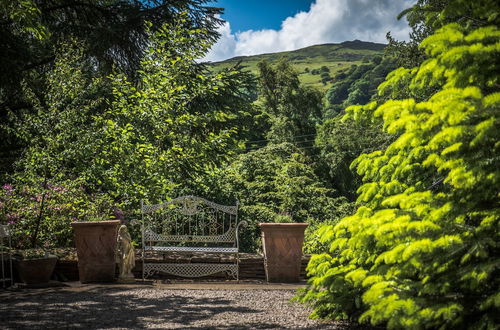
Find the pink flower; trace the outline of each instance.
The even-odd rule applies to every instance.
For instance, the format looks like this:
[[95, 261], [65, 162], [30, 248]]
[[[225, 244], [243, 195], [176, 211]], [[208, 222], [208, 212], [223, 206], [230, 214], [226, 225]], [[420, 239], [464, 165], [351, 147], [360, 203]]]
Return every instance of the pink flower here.
[[54, 191], [62, 193], [67, 193], [69, 190], [63, 186], [55, 186], [54, 189]]
[[15, 224], [17, 220], [19, 220], [20, 217], [19, 214], [6, 214], [7, 222], [7, 224], [11, 225]]
[[32, 201], [41, 202], [42, 198], [42, 196], [38, 194], [39, 195], [33, 196], [30, 197], [30, 198]]
[[48, 189], [56, 192], [65, 193], [69, 191], [68, 189], [63, 186], [59, 186], [53, 185], [49, 183], [46, 186]]
[[7, 219], [18, 219], [20, 216], [17, 214], [8, 214], [6, 215]]
[[7, 192], [12, 192], [14, 189], [12, 185], [7, 183], [2, 186], [3, 189], [9, 191]]
[[53, 206], [50, 205], [46, 207], [49, 209], [50, 209], [54, 211], [59, 211], [63, 210], [63, 207], [59, 205]]

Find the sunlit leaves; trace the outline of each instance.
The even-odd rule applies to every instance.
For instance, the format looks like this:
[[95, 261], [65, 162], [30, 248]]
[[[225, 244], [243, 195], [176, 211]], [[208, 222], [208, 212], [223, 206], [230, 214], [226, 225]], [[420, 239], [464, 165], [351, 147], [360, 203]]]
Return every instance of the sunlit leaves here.
[[[389, 100], [383, 104], [349, 107], [347, 117], [355, 120], [372, 121], [382, 120], [384, 129], [398, 138], [384, 150], [362, 155], [351, 164], [363, 178], [365, 184], [359, 188], [358, 209], [355, 215], [343, 219], [334, 227], [324, 227], [320, 234], [325, 241], [330, 240], [330, 259], [327, 265], [310, 264], [308, 269], [312, 277], [308, 294], [303, 296], [303, 301], [313, 302], [321, 315], [359, 317], [360, 321], [386, 325], [390, 328], [411, 328], [473, 326], [491, 329], [498, 311], [494, 307], [498, 296], [499, 224], [500, 150], [498, 77], [500, 49], [500, 34], [495, 26], [481, 27], [471, 32], [457, 24], [450, 24], [421, 43], [429, 57], [419, 68], [395, 70], [379, 88], [381, 93], [397, 90], [398, 86], [410, 84], [410, 94], [420, 97], [435, 88], [425, 99]], [[357, 307], [342, 304], [352, 293], [361, 295], [363, 304]], [[341, 286], [332, 288], [331, 282]]]

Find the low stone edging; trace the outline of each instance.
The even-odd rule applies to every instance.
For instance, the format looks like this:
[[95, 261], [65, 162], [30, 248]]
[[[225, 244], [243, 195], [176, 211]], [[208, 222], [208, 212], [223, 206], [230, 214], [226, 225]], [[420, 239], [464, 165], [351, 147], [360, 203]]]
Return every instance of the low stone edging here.
[[[240, 271], [239, 275], [241, 279], [265, 280], [264, 260], [263, 256], [256, 254], [241, 254], [240, 261]], [[78, 269], [77, 260], [58, 260], [54, 273], [58, 280], [78, 281]], [[175, 255], [167, 259], [153, 259], [152, 262], [178, 262], [201, 263], [220, 262], [220, 258], [224, 258], [224, 257], [204, 255], [200, 256], [175, 256]], [[138, 259], [133, 270], [134, 276], [139, 279], [142, 278], [142, 263], [140, 259]], [[310, 258], [311, 257], [307, 255], [302, 257], [301, 280], [307, 279], [305, 269]], [[170, 279], [177, 278], [176, 276], [166, 275], [158, 275], [152, 278], [159, 279]], [[220, 278], [225, 278], [225, 274], [215, 274], [217, 275], [205, 277], [209, 279]]]
[[[265, 281], [264, 259], [262, 255], [242, 253], [240, 256], [240, 271], [239, 273], [240, 279], [253, 280], [260, 280]], [[62, 258], [57, 261], [53, 276], [53, 279], [61, 281], [78, 281], [79, 277], [77, 260], [70, 258], [66, 259]], [[227, 258], [227, 256], [216, 256], [204, 255], [190, 256], [173, 255], [167, 259], [163, 259], [157, 258], [152, 261], [165, 262], [188, 262], [192, 263], [203, 262], [219, 262], [221, 258]], [[142, 278], [142, 263], [138, 254], [136, 261], [136, 265], [133, 270], [134, 276], [138, 279]], [[310, 258], [309, 254], [302, 257], [301, 274], [301, 280], [307, 279], [305, 269]], [[160, 279], [172, 279], [178, 277], [166, 275], [160, 275], [153, 278]], [[225, 274], [219, 274], [215, 276], [204, 277], [210, 279], [220, 279], [225, 278]], [[10, 277], [8, 264], [5, 265], [6, 277]], [[19, 282], [15, 268], [14, 275], [15, 280]], [[233, 260], [228, 258], [228, 263]]]

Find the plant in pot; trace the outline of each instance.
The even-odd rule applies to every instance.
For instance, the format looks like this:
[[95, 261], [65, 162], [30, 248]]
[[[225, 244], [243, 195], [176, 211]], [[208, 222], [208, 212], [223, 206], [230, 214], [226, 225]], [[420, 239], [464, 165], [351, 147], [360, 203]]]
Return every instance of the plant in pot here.
[[28, 284], [41, 284], [49, 282], [57, 262], [57, 257], [48, 253], [48, 252], [42, 249], [26, 249], [18, 251], [15, 255], [15, 265], [19, 277], [22, 282]]
[[7, 223], [10, 228], [10, 237], [17, 248], [17, 252], [13, 256], [14, 263], [19, 279], [26, 284], [40, 284], [49, 282], [55, 267], [57, 261], [57, 257], [49, 254], [46, 250], [50, 245], [50, 241], [45, 237], [44, 249], [39, 248], [40, 238], [43, 226], [45, 226], [50, 215], [47, 211], [47, 206], [50, 205], [50, 193], [48, 187], [47, 180], [44, 179], [43, 184], [29, 187], [11, 184], [4, 184], [0, 192], [0, 205], [2, 206], [1, 221]]
[[79, 277], [81, 283], [96, 282], [110, 282], [115, 280], [116, 258], [115, 259], [116, 247], [116, 239], [121, 219], [112, 219], [112, 217], [107, 215], [113, 209], [110, 204], [110, 200], [103, 195], [101, 200], [96, 200], [94, 216], [91, 215], [87, 221], [78, 221], [71, 224], [74, 231], [74, 236], [75, 246], [77, 250]]
[[273, 220], [276, 222], [268, 223], [260, 223], [265, 264], [266, 278], [268, 282], [299, 282], [302, 253], [302, 249], [304, 238], [304, 232], [308, 224], [304, 223], [294, 223], [290, 215], [286, 213], [279, 213]]
[[[12, 225], [12, 239], [17, 250], [34, 249], [27, 252], [19, 251], [18, 258], [21, 262], [16, 265], [27, 264], [23, 262], [32, 259], [40, 260], [45, 256], [45, 252], [39, 252], [35, 255], [36, 248], [40, 246], [40, 241], [50, 244], [44, 248], [67, 247], [73, 245], [73, 233], [71, 224], [72, 220], [87, 222], [109, 219], [108, 215], [113, 204], [110, 198], [104, 194], [94, 194], [86, 190], [80, 181], [74, 180], [74, 182], [57, 182], [53, 179], [49, 182], [47, 174], [41, 178], [35, 176], [19, 180], [14, 184], [5, 184], [0, 190], [0, 221], [6, 222]], [[103, 251], [110, 250], [100, 246], [102, 235], [96, 235], [97, 242], [92, 239], [84, 239], [83, 243], [98, 250], [95, 257], [99, 259]], [[87, 263], [81, 251], [77, 253], [86, 268], [92, 267], [92, 262]], [[113, 258], [116, 234], [112, 234], [113, 238], [111, 248]], [[114, 258], [111, 267], [111, 280], [114, 276]], [[53, 263], [54, 258], [49, 256]]]

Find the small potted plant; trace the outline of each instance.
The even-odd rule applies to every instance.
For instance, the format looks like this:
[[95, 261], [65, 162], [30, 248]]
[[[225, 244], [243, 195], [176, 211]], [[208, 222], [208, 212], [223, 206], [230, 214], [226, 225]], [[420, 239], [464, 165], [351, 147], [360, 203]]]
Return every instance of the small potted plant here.
[[306, 223], [293, 223], [291, 216], [286, 213], [282, 213], [276, 216], [273, 223], [260, 223], [264, 255], [266, 278], [268, 282], [299, 282], [302, 253], [302, 249], [304, 238], [304, 232], [308, 224]]
[[24, 250], [19, 250], [16, 254], [15, 266], [20, 279], [23, 283], [30, 284], [41, 284], [49, 282], [57, 262], [57, 257], [49, 254], [49, 253], [42, 249], [28, 249]]
[[6, 222], [9, 227], [9, 239], [12, 237], [16, 241], [15, 246], [20, 249], [13, 255], [13, 262], [21, 281], [27, 284], [37, 284], [48, 283], [51, 277], [57, 262], [57, 257], [48, 253], [47, 250], [50, 245], [50, 239], [45, 238], [45, 243], [43, 248], [40, 247], [41, 233], [47, 218], [46, 212], [50, 193], [49, 185], [45, 177], [41, 185], [29, 186], [16, 186], [12, 184], [4, 184], [0, 192], [0, 203], [3, 209], [1, 213], [3, 219], [0, 222]]

